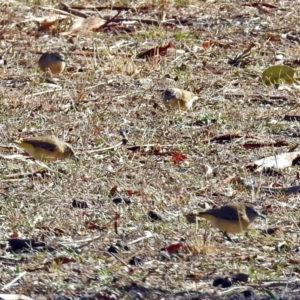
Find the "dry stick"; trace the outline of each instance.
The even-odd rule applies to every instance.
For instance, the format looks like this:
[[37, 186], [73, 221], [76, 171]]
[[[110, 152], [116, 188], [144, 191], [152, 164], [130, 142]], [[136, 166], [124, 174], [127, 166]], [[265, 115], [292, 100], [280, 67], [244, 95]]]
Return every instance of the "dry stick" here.
[[127, 243], [129, 245], [134, 244], [141, 241], [155, 236], [153, 234], [152, 232], [148, 232], [146, 235], [146, 236], [141, 237], [137, 239]]
[[245, 286], [243, 285], [241, 286], [239, 286], [231, 288], [221, 293], [221, 295], [225, 295], [231, 293], [233, 291], [237, 290], [241, 290], [245, 289]]
[[153, 19], [148, 19], [130, 18], [117, 18], [119, 19], [114, 19], [114, 22], [133, 21], [134, 21], [151, 25], [157, 25], [155, 26], [164, 25], [176, 26], [176, 23], [175, 23], [168, 21], [160, 21]]
[[267, 282], [260, 284], [245, 284], [245, 286], [256, 287], [260, 288], [262, 287], [266, 287], [266, 288], [270, 287], [287, 286], [291, 286], [299, 288], [300, 279], [294, 279], [293, 281], [289, 280], [283, 281], [285, 280], [279, 281], [275, 281]]
[[51, 7], [39, 6], [40, 9], [49, 10], [53, 11], [66, 16], [73, 16], [73, 15], [65, 11], [57, 9]]
[[6, 175], [3, 176], [4, 179], [19, 179], [27, 177], [33, 176], [39, 173], [41, 173], [40, 169], [39, 171], [24, 173], [18, 173]]
[[68, 5], [62, 2], [60, 4], [62, 8], [62, 10], [67, 12], [71, 14], [72, 15], [85, 18], [88, 18], [90, 15], [83, 13], [75, 9], [70, 8]]
[[[113, 21], [115, 22], [132, 21], [136, 21], [142, 23], [159, 26], [161, 24], [165, 25], [176, 26], [176, 24], [172, 22], [166, 21], [159, 21], [152, 19], [142, 19], [134, 18], [130, 19], [126, 18], [122, 18], [116, 19], [116, 18], [120, 13], [123, 10], [118, 10], [118, 13], [113, 17], [108, 20], [107, 21], [106, 23], [99, 27], [98, 31], [99, 30], [107, 26], [107, 24]], [[70, 7], [66, 4], [65, 3], [61, 3], [62, 9], [67, 12], [75, 16], [79, 16], [85, 18], [89, 17], [89, 15], [83, 13], [77, 10]]]
[[253, 186], [255, 187], [250, 186], [246, 186], [247, 189], [252, 189], [253, 187], [255, 191], [266, 192], [264, 193], [273, 194], [283, 194], [287, 195], [295, 193], [299, 193], [300, 191], [300, 187], [299, 185], [297, 186], [293, 186], [285, 188], [280, 188], [262, 187], [258, 187], [260, 188]]
[[[96, 153], [103, 152], [107, 151], [112, 150], [126, 144], [127, 143], [127, 139], [125, 137], [122, 141], [115, 145], [104, 148], [89, 150], [90, 151], [86, 151], [86, 153]], [[136, 145], [126, 146], [126, 149], [139, 148], [153, 147], [157, 146], [162, 147], [171, 147], [174, 145], [169, 145], [151, 144], [145, 144], [141, 145]]]
[[108, 253], [119, 261], [125, 266], [129, 265], [123, 260], [113, 253], [109, 252]]
[[16, 263], [22, 261], [22, 258], [17, 259], [3, 256], [0, 256], [0, 261], [3, 261], [16, 262]]
[[96, 153], [103, 152], [114, 149], [115, 148], [119, 147], [124, 144], [124, 141], [119, 142], [118, 144], [108, 147], [99, 149], [89, 150], [91, 151], [86, 151], [86, 153]]
[[250, 184], [246, 182], [247, 181], [241, 178], [238, 178], [238, 182], [247, 189], [251, 191], [253, 190], [255, 192], [264, 192], [270, 194], [282, 194], [287, 195], [300, 192], [300, 185], [298, 185], [287, 187], [279, 188], [267, 187], [263, 187]]
[[[101, 236], [98, 236], [91, 238], [83, 240], [79, 240], [70, 242], [58, 242], [58, 245], [65, 247], [68, 247], [76, 245], [78, 249], [79, 248], [82, 247], [96, 240], [102, 239], [103, 237], [103, 235], [99, 235]], [[84, 245], [79, 245], [81, 246], [77, 245], [81, 243], [84, 243]]]
[[117, 16], [122, 12], [120, 11], [118, 11], [116, 15], [109, 19], [95, 31], [99, 31], [104, 28], [107, 27], [108, 24], [115, 20]]
[[153, 147], [157, 146], [162, 147], [172, 147], [175, 145], [171, 145], [165, 144], [167, 145], [153, 144], [143, 144], [139, 145], [132, 145], [125, 147], [130, 150], [134, 148], [142, 148]]
[[0, 298], [2, 299], [9, 300], [34, 300], [33, 298], [20, 294], [0, 294]]
[[[259, 288], [265, 288], [282, 286], [286, 286], [293, 285], [293, 287], [295, 287], [295, 283], [300, 281], [297, 279], [293, 281], [284, 281], [280, 282], [280, 281], [277, 282], [275, 281], [267, 283], [257, 284], [245, 284], [241, 286], [231, 288], [221, 293], [221, 295], [225, 295], [230, 293], [235, 290], [238, 290], [243, 289], [248, 286], [248, 287]], [[299, 286], [297, 285], [296, 285], [297, 287]]]
[[74, 5], [73, 4], [72, 9], [81, 10], [85, 9], [96, 10], [115, 10], [120, 11], [118, 10], [124, 11], [133, 10], [137, 11], [142, 10], [151, 10], [148, 8], [135, 8], [131, 7], [111, 6], [78, 6]]
[[21, 278], [27, 273], [26, 271], [21, 273], [19, 275], [9, 283], [7, 284], [1, 289], [2, 291], [8, 289], [10, 287]]
[[14, 146], [0, 145], [0, 148], [3, 149], [9, 149], [9, 150], [13, 149], [17, 149], [18, 148]]
[[[58, 86], [57, 87], [57, 88], [51, 90], [47, 90], [35, 93], [30, 96], [30, 97], [37, 96], [52, 92], [58, 91], [62, 91], [62, 87]], [[66, 99], [66, 96], [65, 97]]]

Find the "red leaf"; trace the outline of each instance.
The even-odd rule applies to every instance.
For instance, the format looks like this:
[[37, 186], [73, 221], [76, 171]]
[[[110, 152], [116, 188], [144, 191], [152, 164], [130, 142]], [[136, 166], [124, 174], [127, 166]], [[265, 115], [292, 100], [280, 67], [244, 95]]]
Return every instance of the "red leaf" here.
[[98, 225], [95, 221], [85, 221], [84, 226], [87, 228], [85, 229], [96, 230], [101, 230], [102, 228], [102, 227]]
[[280, 41], [280, 37], [272, 33], [267, 33], [267, 38], [271, 41]]
[[140, 195], [141, 194], [140, 191], [128, 190], [126, 190], [126, 193], [130, 196], [135, 194], [136, 195]]
[[216, 43], [212, 40], [208, 40], [210, 41], [205, 41], [202, 43], [202, 47], [206, 49], [206, 48], [210, 48], [209, 47], [214, 45]]
[[40, 26], [38, 29], [38, 31], [46, 31], [50, 27], [55, 24], [58, 20], [53, 20], [51, 21], [44, 21]]
[[180, 243], [175, 243], [177, 244], [172, 244], [166, 247], [161, 248], [161, 251], [166, 251], [170, 253], [178, 250], [181, 248], [187, 249], [187, 248], [184, 244]]
[[18, 232], [16, 231], [15, 231], [9, 236], [12, 238], [18, 238], [19, 236]]
[[58, 257], [53, 260], [57, 265], [60, 265], [72, 262], [76, 262], [76, 260], [75, 259], [62, 256], [63, 257]]
[[132, 195], [136, 193], [135, 191], [131, 190], [126, 190], [126, 192], [128, 195]]
[[175, 162], [173, 163], [178, 163], [184, 161], [187, 157], [179, 152], [176, 152], [176, 150], [173, 154], [171, 161]]
[[110, 196], [116, 195], [115, 194], [118, 188], [118, 186], [113, 186], [115, 187], [111, 188], [110, 192]]

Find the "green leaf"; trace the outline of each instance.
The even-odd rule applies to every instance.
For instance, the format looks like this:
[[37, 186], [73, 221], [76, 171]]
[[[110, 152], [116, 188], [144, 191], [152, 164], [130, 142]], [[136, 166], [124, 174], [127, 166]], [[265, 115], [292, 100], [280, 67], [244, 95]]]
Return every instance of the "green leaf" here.
[[281, 65], [274, 65], [264, 70], [262, 74], [262, 78], [263, 82], [267, 85], [271, 85], [281, 83], [291, 84], [295, 82], [294, 76], [296, 72], [293, 68], [287, 66]]

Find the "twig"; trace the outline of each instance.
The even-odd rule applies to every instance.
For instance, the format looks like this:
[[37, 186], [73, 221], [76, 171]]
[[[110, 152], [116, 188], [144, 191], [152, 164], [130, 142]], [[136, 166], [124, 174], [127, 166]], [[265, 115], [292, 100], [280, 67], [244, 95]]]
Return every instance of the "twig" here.
[[126, 244], [130, 245], [141, 241], [155, 236], [153, 234], [152, 232], [147, 232], [146, 236], [141, 237]]
[[221, 295], [225, 295], [231, 293], [233, 291], [237, 290], [241, 290], [245, 289], [245, 286], [236, 286], [238, 287], [234, 287], [227, 290], [221, 293]]
[[44, 174], [42, 173], [46, 171], [44, 170], [42, 171], [40, 170], [33, 172], [22, 173], [18, 173], [6, 175], [3, 176], [4, 179], [19, 179], [27, 177], [33, 176], [39, 173]]
[[122, 12], [120, 11], [118, 11], [116, 15], [109, 19], [95, 31], [97, 32], [101, 30], [106, 27], [107, 27], [108, 24], [115, 20], [117, 16]]
[[268, 288], [269, 287], [287, 286], [292, 286], [296, 288], [299, 288], [300, 286], [299, 284], [294, 284], [296, 283], [300, 283], [300, 279], [294, 279], [293, 281], [289, 280], [284, 281], [275, 281], [267, 282], [260, 284], [246, 284], [245, 286], [261, 288], [262, 287]]
[[18, 259], [2, 256], [0, 256], [0, 261], [6, 261], [15, 262], [19, 262], [23, 259], [22, 258]]
[[60, 4], [63, 11], [65, 11], [71, 14], [72, 15], [84, 18], [88, 18], [89, 16], [90, 15], [81, 12], [75, 9], [70, 8], [68, 5], [62, 2]]
[[253, 190], [256, 192], [264, 192], [270, 194], [283, 194], [287, 195], [300, 192], [300, 185], [293, 186], [284, 188], [279, 188], [265, 187], [261, 187], [253, 186], [249, 184], [248, 184], [243, 185], [249, 190]]
[[49, 10], [53, 11], [66, 16], [73, 16], [73, 15], [65, 11], [53, 8], [54, 7], [40, 6], [39, 7], [40, 9]]
[[0, 298], [6, 300], [34, 300], [33, 298], [20, 294], [0, 294]]
[[24, 276], [27, 272], [26, 271], [21, 273], [17, 276], [17, 277], [7, 284], [1, 289], [3, 291], [9, 288], [10, 287], [16, 282]]
[[160, 21], [153, 19], [148, 19], [130, 18], [118, 18], [114, 19], [114, 22], [121, 22], [125, 21], [129, 22], [133, 21], [147, 24], [152, 25], [157, 25], [155, 26], [163, 25], [176, 26], [176, 23], [175, 23], [168, 21]]
[[[71, 247], [76, 248], [74, 247], [79, 248], [85, 246], [87, 244], [88, 244], [96, 240], [98, 240], [104, 237], [102, 236], [104, 235], [99, 235], [101, 236], [98, 236], [91, 238], [83, 240], [79, 240], [70, 242], [58, 242], [58, 245], [60, 245], [64, 247]], [[84, 245], [79, 245], [81, 246], [77, 245], [80, 244], [83, 243]]]
[[126, 146], [127, 149], [130, 150], [138, 148], [142, 148], [153, 147], [157, 146], [158, 147], [171, 147], [174, 145], [168, 145], [152, 144], [143, 144], [139, 145], [134, 145]]
[[123, 260], [113, 253], [109, 252], [108, 253], [119, 261], [125, 266], [129, 265]]
[[16, 149], [18, 148], [14, 146], [0, 145], [0, 148], [3, 149], [10, 149], [8, 150], [12, 149]]
[[[30, 94], [30, 97], [39, 96], [45, 94], [54, 92], [58, 91], [62, 91], [62, 87], [58, 85], [56, 86], [55, 87], [55, 88], [50, 90], [46, 90], [32, 94], [31, 96]], [[26, 100], [26, 97], [25, 98]]]
[[124, 11], [133, 10], [137, 11], [142, 10], [151, 10], [148, 8], [135, 8], [131, 7], [111, 6], [80, 6], [72, 5], [72, 9], [81, 10], [85, 9], [86, 11], [87, 9], [94, 10], [99, 10], [97, 11], [104, 10], [111, 10]]
[[87, 151], [85, 152], [88, 153], [96, 153], [103, 152], [114, 149], [118, 147], [119, 147], [124, 144], [124, 141], [119, 142], [118, 144], [104, 148], [99, 149], [95, 149]]

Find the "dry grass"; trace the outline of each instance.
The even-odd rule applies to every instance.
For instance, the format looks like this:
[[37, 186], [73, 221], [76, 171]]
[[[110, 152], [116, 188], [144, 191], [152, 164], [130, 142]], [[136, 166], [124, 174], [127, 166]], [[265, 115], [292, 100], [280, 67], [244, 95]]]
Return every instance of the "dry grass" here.
[[[292, 144], [298, 141], [298, 122], [283, 122], [284, 114], [297, 115], [299, 90], [291, 85], [288, 90], [263, 86], [258, 77], [265, 67], [276, 64], [276, 54], [284, 54], [284, 63], [298, 69], [299, 43], [280, 35], [299, 35], [298, 15], [300, 4], [295, 1], [273, 1], [276, 8], [247, 6], [249, 1], [161, 1], [148, 5], [149, 9], [124, 11], [118, 17], [161, 20], [164, 15], [175, 25], [131, 23], [108, 27], [99, 32], [86, 32], [64, 35], [71, 23], [71, 17], [45, 31], [38, 31], [38, 24], [29, 18], [55, 15], [55, 11], [42, 9], [40, 5], [59, 8], [59, 1], [9, 1], [1, 7], [0, 53], [5, 62], [0, 68], [0, 109], [2, 145], [8, 145], [13, 138], [54, 134], [73, 145], [81, 159], [79, 164], [69, 161], [50, 163], [49, 167], [55, 171], [22, 178], [8, 179], [7, 175], [37, 171], [37, 166], [18, 160], [0, 159], [1, 241], [0, 287], [4, 286], [26, 270], [26, 275], [2, 293], [21, 293], [36, 299], [58, 299], [58, 294], [70, 297], [62, 299], [206, 299], [229, 298], [233, 294], [243, 297], [241, 292], [252, 288], [254, 299], [269, 299], [270, 294], [293, 300], [299, 292], [299, 282], [289, 285], [285, 283], [300, 280], [299, 227], [299, 195], [253, 193], [238, 183], [224, 183], [224, 179], [233, 175], [252, 181], [258, 186], [280, 185], [285, 186], [298, 185], [298, 166], [284, 170], [280, 178], [251, 172], [242, 167], [257, 159], [288, 151], [288, 147], [244, 149], [243, 144], [250, 134], [264, 141], [287, 140]], [[187, 223], [181, 214], [235, 201], [246, 201], [253, 204], [257, 210], [265, 210], [269, 213], [265, 221], [257, 220], [247, 235], [238, 235], [234, 244], [227, 242], [218, 231], [201, 219], [197, 225]], [[40, 54], [46, 51], [61, 51], [66, 55], [69, 69], [61, 76], [57, 90], [42, 80], [37, 64]], [[184, 88], [200, 95], [192, 110], [185, 112], [164, 109], [159, 90], [166, 87]], [[5, 241], [16, 231], [19, 236], [45, 242], [48, 250], [11, 251]], [[223, 289], [212, 287], [212, 280], [219, 276], [230, 276], [240, 272], [249, 274], [249, 283], [234, 284], [235, 288]], [[135, 55], [154, 46], [164, 45], [171, 40], [174, 44], [167, 55], [154, 61], [136, 60]], [[127, 145], [161, 144], [159, 154], [177, 150], [188, 157], [179, 164], [171, 162], [171, 156], [159, 155], [146, 147], [132, 152]], [[243, 52], [252, 43], [256, 43], [244, 68], [228, 65], [228, 58]], [[240, 132], [246, 136], [224, 144], [203, 142], [210, 136]], [[123, 139], [119, 131], [126, 131], [128, 143], [116, 149], [97, 153], [87, 151], [117, 144]], [[173, 253], [161, 253], [160, 249], [180, 241], [185, 246]], [[119, 1], [115, 6], [141, 7], [141, 1]], [[88, 202], [88, 208], [82, 209], [72, 207], [73, 199]], [[118, 242], [129, 247], [119, 247], [118, 254], [110, 254], [107, 250]], [[131, 198], [131, 205], [113, 203], [115, 197]], [[149, 211], [160, 213], [162, 220], [152, 221], [148, 216]], [[117, 11], [103, 10], [98, 13], [103, 17], [112, 17]], [[204, 49], [202, 43], [211, 40], [220, 44]], [[21, 151], [2, 148], [2, 156]], [[131, 257], [139, 257], [137, 266], [128, 265]], [[279, 228], [273, 235], [263, 234], [266, 229]], [[213, 175], [205, 175], [206, 165], [213, 167]], [[75, 51], [87, 51], [93, 55], [74, 55]], [[278, 41], [268, 39], [268, 33], [278, 35]], [[267, 286], [269, 281], [275, 281], [279, 284]], [[97, 6], [101, 1], [87, 1]], [[201, 125], [191, 125], [197, 121], [203, 121]], [[99, 15], [89, 9], [88, 14]], [[111, 195], [114, 186], [118, 189]]]

